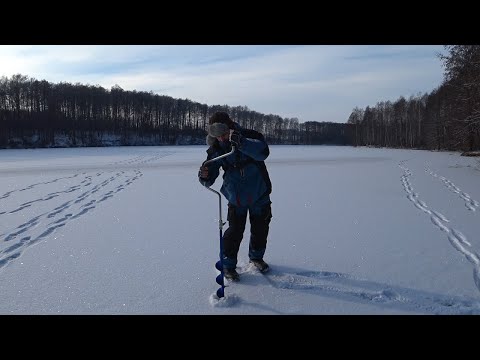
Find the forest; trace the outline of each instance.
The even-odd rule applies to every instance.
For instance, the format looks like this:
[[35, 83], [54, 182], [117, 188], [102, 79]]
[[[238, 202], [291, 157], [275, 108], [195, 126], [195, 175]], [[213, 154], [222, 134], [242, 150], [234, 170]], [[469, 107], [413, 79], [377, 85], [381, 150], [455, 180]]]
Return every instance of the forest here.
[[199, 103], [189, 99], [179, 99], [144, 91], [125, 91], [118, 84], [107, 90], [99, 85], [60, 83], [52, 83], [20, 74], [0, 78], [0, 148], [34, 148], [57, 147], [159, 145], [204, 145], [209, 115], [217, 111], [227, 111], [242, 127], [254, 129], [262, 132], [270, 144], [315, 145], [324, 144], [441, 150], [472, 151], [480, 149], [480, 45], [445, 45], [446, 55], [437, 55], [444, 68], [444, 78], [441, 85], [428, 94], [413, 94], [407, 99], [401, 96], [394, 102], [379, 99], [376, 104], [365, 108], [354, 108], [345, 123], [325, 122], [300, 122], [298, 118], [285, 118], [272, 114], [263, 114], [250, 109], [246, 106], [212, 105]]

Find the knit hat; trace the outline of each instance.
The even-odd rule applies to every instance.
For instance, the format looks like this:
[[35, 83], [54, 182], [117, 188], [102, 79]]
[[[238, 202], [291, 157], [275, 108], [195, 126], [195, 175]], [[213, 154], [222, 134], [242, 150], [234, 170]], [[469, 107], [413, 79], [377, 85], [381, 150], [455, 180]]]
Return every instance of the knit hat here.
[[206, 138], [206, 142], [210, 147], [214, 144], [217, 139], [216, 138], [221, 136], [227, 133], [231, 127], [233, 128], [234, 123], [229, 116], [227, 112], [219, 111], [213, 114], [209, 119], [208, 134]]
[[221, 111], [217, 112], [215, 112], [209, 119], [209, 123], [210, 125], [216, 123], [222, 123], [227, 125], [231, 128], [233, 124], [233, 120], [229, 117], [228, 113]]
[[208, 134], [213, 137], [219, 137], [229, 132], [229, 126], [223, 123], [214, 123], [208, 126]]
[[223, 123], [214, 123], [208, 126], [208, 134], [206, 138], [206, 142], [210, 147], [214, 144], [217, 139], [216, 138], [221, 136], [229, 132], [229, 126]]

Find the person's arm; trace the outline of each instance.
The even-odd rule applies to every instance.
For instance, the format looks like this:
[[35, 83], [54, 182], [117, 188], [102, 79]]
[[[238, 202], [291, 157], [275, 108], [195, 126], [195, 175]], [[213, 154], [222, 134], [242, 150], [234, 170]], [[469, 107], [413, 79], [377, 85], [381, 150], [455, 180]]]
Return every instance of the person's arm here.
[[240, 151], [246, 155], [254, 159], [254, 160], [263, 161], [269, 156], [269, 147], [262, 134], [259, 134], [261, 138], [257, 139], [249, 138], [241, 135], [239, 131], [232, 131], [230, 135], [230, 142]]
[[[203, 166], [201, 166], [198, 175], [199, 180], [202, 185], [209, 187], [213, 185], [220, 172], [220, 161], [215, 161]], [[218, 152], [209, 152], [206, 161], [218, 156]]]

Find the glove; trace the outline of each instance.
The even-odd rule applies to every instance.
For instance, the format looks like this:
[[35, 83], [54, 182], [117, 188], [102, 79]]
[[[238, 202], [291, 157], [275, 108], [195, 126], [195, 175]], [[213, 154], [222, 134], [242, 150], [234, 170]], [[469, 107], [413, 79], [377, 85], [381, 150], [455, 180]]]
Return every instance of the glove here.
[[230, 140], [231, 144], [237, 148], [239, 148], [240, 147], [243, 136], [239, 132], [235, 130], [230, 135]]
[[205, 180], [208, 179], [209, 174], [208, 173], [208, 167], [206, 166], [201, 166], [198, 173], [198, 177]]

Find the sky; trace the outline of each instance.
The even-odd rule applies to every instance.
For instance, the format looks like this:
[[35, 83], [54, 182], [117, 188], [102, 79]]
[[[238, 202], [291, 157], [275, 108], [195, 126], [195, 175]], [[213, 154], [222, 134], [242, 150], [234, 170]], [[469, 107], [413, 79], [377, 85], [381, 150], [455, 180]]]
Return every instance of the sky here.
[[258, 113], [278, 115], [283, 118], [298, 118], [300, 122], [312, 121], [345, 123], [355, 107], [373, 106], [382, 101], [396, 101], [402, 96], [406, 98], [431, 92], [443, 82], [444, 68], [437, 54], [446, 52], [441, 45], [193, 45], [0, 45], [0, 76], [10, 77], [16, 73], [40, 80], [46, 80], [53, 83], [67, 82], [72, 84], [99, 85], [108, 90], [116, 84], [125, 90], [145, 91], [209, 105], [245, 106]]
[[[284, 315], [480, 315], [480, 221], [479, 158], [461, 156], [453, 152], [326, 146], [274, 146], [266, 161], [272, 182], [272, 218], [265, 259], [271, 266], [270, 272], [263, 274], [248, 266], [248, 224], [238, 255], [239, 283], [225, 283], [225, 297], [217, 298], [216, 263], [219, 259], [220, 236], [219, 217], [225, 222], [226, 204], [223, 196], [220, 211], [218, 196], [198, 183], [197, 170], [206, 157], [206, 146], [17, 149], [0, 150], [0, 315]], [[211, 189], [218, 190], [221, 184], [218, 179]]]

